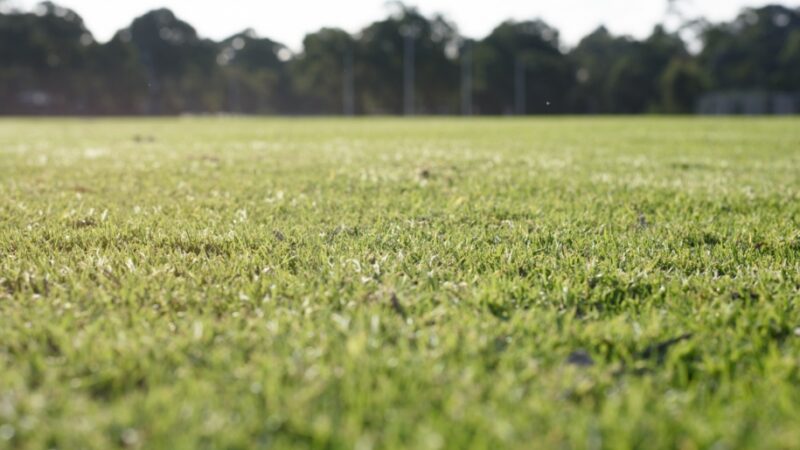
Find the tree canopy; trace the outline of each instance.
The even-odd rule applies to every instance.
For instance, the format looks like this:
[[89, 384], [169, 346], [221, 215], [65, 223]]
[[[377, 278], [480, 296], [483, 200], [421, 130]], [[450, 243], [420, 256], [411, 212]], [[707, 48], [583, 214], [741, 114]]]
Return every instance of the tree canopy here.
[[505, 21], [481, 40], [463, 39], [454, 23], [442, 16], [427, 17], [414, 8], [399, 4], [393, 13], [354, 34], [328, 27], [306, 35], [301, 49], [294, 54], [287, 47], [247, 29], [219, 42], [200, 37], [193, 27], [166, 9], [153, 10], [135, 19], [106, 43], [98, 43], [76, 12], [47, 1], [29, 12], [0, 9], [0, 114], [168, 114], [191, 113], [304, 114], [400, 114], [409, 109], [418, 114], [456, 114], [463, 109], [483, 114], [642, 113], [685, 113], [693, 111], [700, 97], [709, 92], [750, 91], [800, 93], [800, 10], [777, 5], [746, 9], [731, 22], [716, 23], [694, 22], [698, 42], [687, 42], [680, 30], [658, 25], [646, 39], [618, 36], [601, 27], [586, 36], [573, 48], [566, 48], [555, 28], [540, 20]]

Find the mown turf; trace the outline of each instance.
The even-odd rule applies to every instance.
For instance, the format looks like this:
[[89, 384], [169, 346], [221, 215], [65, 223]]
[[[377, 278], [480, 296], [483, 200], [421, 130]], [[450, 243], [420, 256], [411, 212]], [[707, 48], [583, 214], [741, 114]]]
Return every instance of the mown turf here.
[[328, 449], [799, 448], [800, 430], [800, 120], [796, 119], [620, 119], [456, 120], [281, 120], [217, 119], [0, 121], [0, 448], [31, 449], [323, 448]]

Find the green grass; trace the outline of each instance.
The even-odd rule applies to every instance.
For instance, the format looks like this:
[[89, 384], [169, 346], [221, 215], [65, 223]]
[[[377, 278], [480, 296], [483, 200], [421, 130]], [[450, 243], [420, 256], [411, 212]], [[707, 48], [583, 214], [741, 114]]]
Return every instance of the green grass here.
[[328, 449], [799, 448], [800, 429], [800, 119], [610, 119], [462, 120], [283, 120], [217, 119], [0, 121], [0, 448], [45, 449], [323, 448]]

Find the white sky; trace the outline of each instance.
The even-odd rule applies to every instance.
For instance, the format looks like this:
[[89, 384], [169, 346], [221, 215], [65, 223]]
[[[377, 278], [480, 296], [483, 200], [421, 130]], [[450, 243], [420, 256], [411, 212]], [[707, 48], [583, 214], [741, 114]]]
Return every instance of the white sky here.
[[[202, 36], [217, 39], [227, 37], [248, 27], [254, 28], [259, 35], [284, 43], [294, 50], [299, 50], [304, 35], [325, 26], [336, 26], [355, 33], [370, 22], [386, 17], [390, 10], [385, 0], [225, 0], [221, 2], [205, 0], [55, 0], [57, 4], [71, 8], [81, 15], [97, 39], [105, 42], [119, 29], [128, 25], [133, 18], [157, 7], [169, 7], [182, 19], [193, 25]], [[540, 17], [561, 31], [562, 42], [573, 46], [585, 35], [603, 23], [613, 32], [641, 37], [649, 34], [654, 24], [663, 20], [668, 0], [408, 0], [408, 4], [416, 6], [425, 14], [442, 13], [457, 23], [463, 35], [475, 38], [484, 37], [495, 26], [505, 19], [525, 20]], [[760, 6], [770, 3], [779, 3], [794, 7], [800, 6], [800, 0], [682, 0], [686, 11], [692, 16], [702, 15], [712, 20], [730, 20], [745, 6]], [[27, 9], [39, 2], [34, 0], [5, 0], [11, 5]]]

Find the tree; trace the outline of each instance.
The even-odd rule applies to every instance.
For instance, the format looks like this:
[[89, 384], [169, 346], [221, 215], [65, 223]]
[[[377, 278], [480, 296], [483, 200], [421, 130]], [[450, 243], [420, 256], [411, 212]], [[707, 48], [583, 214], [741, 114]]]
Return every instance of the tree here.
[[681, 114], [690, 113], [694, 110], [698, 99], [707, 88], [708, 82], [706, 75], [694, 61], [688, 58], [675, 58], [671, 62], [660, 79], [663, 105], [662, 111], [668, 113], [677, 113]]
[[489, 114], [509, 114], [513, 112], [538, 114], [567, 112], [569, 92], [575, 84], [575, 70], [571, 63], [560, 51], [558, 31], [541, 21], [514, 22], [508, 21], [495, 28], [488, 37], [478, 44], [475, 50], [476, 84], [476, 104], [480, 113]]
[[399, 11], [385, 20], [373, 23], [360, 33], [355, 54], [356, 61], [357, 97], [362, 112], [369, 113], [399, 114], [403, 111], [404, 69], [407, 39], [413, 39], [414, 69], [415, 111], [422, 113], [453, 113], [458, 110], [459, 100], [458, 80], [459, 66], [456, 60], [457, 53], [458, 33], [454, 26], [443, 18], [438, 16], [429, 21], [415, 9], [400, 5]]
[[661, 78], [667, 68], [674, 59], [688, 57], [688, 52], [682, 39], [676, 34], [666, 32], [663, 27], [657, 26], [646, 40], [641, 42], [635, 42], [622, 57], [616, 60], [610, 71], [607, 86], [608, 94], [611, 99], [611, 112], [631, 114], [647, 112], [664, 112], [665, 108], [664, 100], [661, 90]]
[[[457, 113], [499, 114], [691, 112], [701, 96], [709, 90], [779, 92], [783, 95], [755, 95], [775, 103], [784, 113], [796, 109], [796, 92], [800, 91], [800, 10], [774, 5], [745, 10], [732, 22], [715, 24], [685, 18], [673, 0], [667, 18], [681, 23], [670, 25], [671, 32], [658, 25], [644, 41], [612, 34], [599, 27], [568, 52], [562, 48], [557, 30], [539, 20], [502, 22], [485, 39], [467, 42], [460, 36], [455, 25], [442, 16], [425, 17], [416, 9], [396, 2], [394, 12], [352, 36], [343, 30], [326, 28], [305, 37], [302, 51], [293, 55], [284, 45], [246, 30], [217, 43], [199, 36], [195, 29], [166, 9], [153, 10], [136, 19], [105, 44], [97, 43], [76, 12], [49, 2], [41, 3], [32, 13], [10, 9], [0, 0], [0, 114], [163, 114], [228, 112], [254, 114], [346, 114]], [[684, 40], [691, 40], [690, 32], [697, 32], [703, 46], [699, 54], [690, 53]]]
[[577, 46], [569, 53], [570, 62], [576, 69], [576, 84], [571, 93], [570, 104], [574, 111], [593, 114], [614, 112], [614, 98], [610, 95], [608, 87], [612, 73], [616, 63], [634, 53], [635, 42], [631, 38], [613, 36], [606, 28], [601, 26], [581, 40]]
[[223, 72], [227, 81], [226, 107], [228, 111], [244, 113], [275, 113], [285, 109], [292, 103], [289, 98], [289, 81], [284, 58], [289, 56], [288, 49], [283, 45], [266, 38], [260, 38], [253, 30], [249, 29], [228, 38], [221, 43], [217, 63], [224, 68]]
[[74, 11], [46, 2], [38, 5], [37, 14], [25, 13], [13, 13], [0, 16], [0, 60], [2, 64], [0, 96], [3, 100], [0, 112], [20, 112], [81, 113], [87, 111], [90, 96], [88, 78], [91, 74], [87, 70], [90, 59], [90, 48], [95, 42], [81, 19]]
[[796, 77], [791, 76], [796, 61], [793, 57], [795, 37], [792, 36], [800, 29], [800, 11], [776, 5], [771, 5], [756, 9], [747, 9], [732, 22], [706, 26], [702, 36], [704, 46], [699, 58], [701, 65], [711, 76], [712, 88], [719, 90], [738, 90], [749, 89], [772, 90], [800, 90], [800, 80]]
[[796, 29], [791, 31], [778, 57], [779, 68], [781, 68], [779, 73], [776, 77], [777, 84], [783, 89], [792, 91], [796, 91], [800, 90], [800, 29]]
[[199, 38], [194, 28], [177, 18], [170, 10], [160, 9], [149, 12], [133, 21], [131, 26], [117, 33], [113, 41], [131, 42], [138, 53], [139, 59], [147, 75], [147, 83], [149, 90], [148, 113], [173, 113], [211, 111], [222, 111], [223, 99], [219, 93], [221, 81], [217, 61], [217, 46], [213, 42]]
[[147, 112], [149, 91], [147, 74], [141, 63], [138, 52], [131, 42], [118, 39], [113, 39], [104, 45], [94, 44], [90, 47], [90, 61], [88, 70], [91, 74], [92, 86], [92, 102], [90, 110], [92, 114], [142, 114]]
[[303, 51], [291, 62], [290, 69], [294, 92], [297, 98], [297, 111], [302, 113], [335, 114], [343, 112], [346, 107], [351, 109], [355, 107], [344, 104], [353, 101], [355, 52], [355, 40], [344, 30], [332, 28], [325, 28], [306, 36], [303, 42]]

